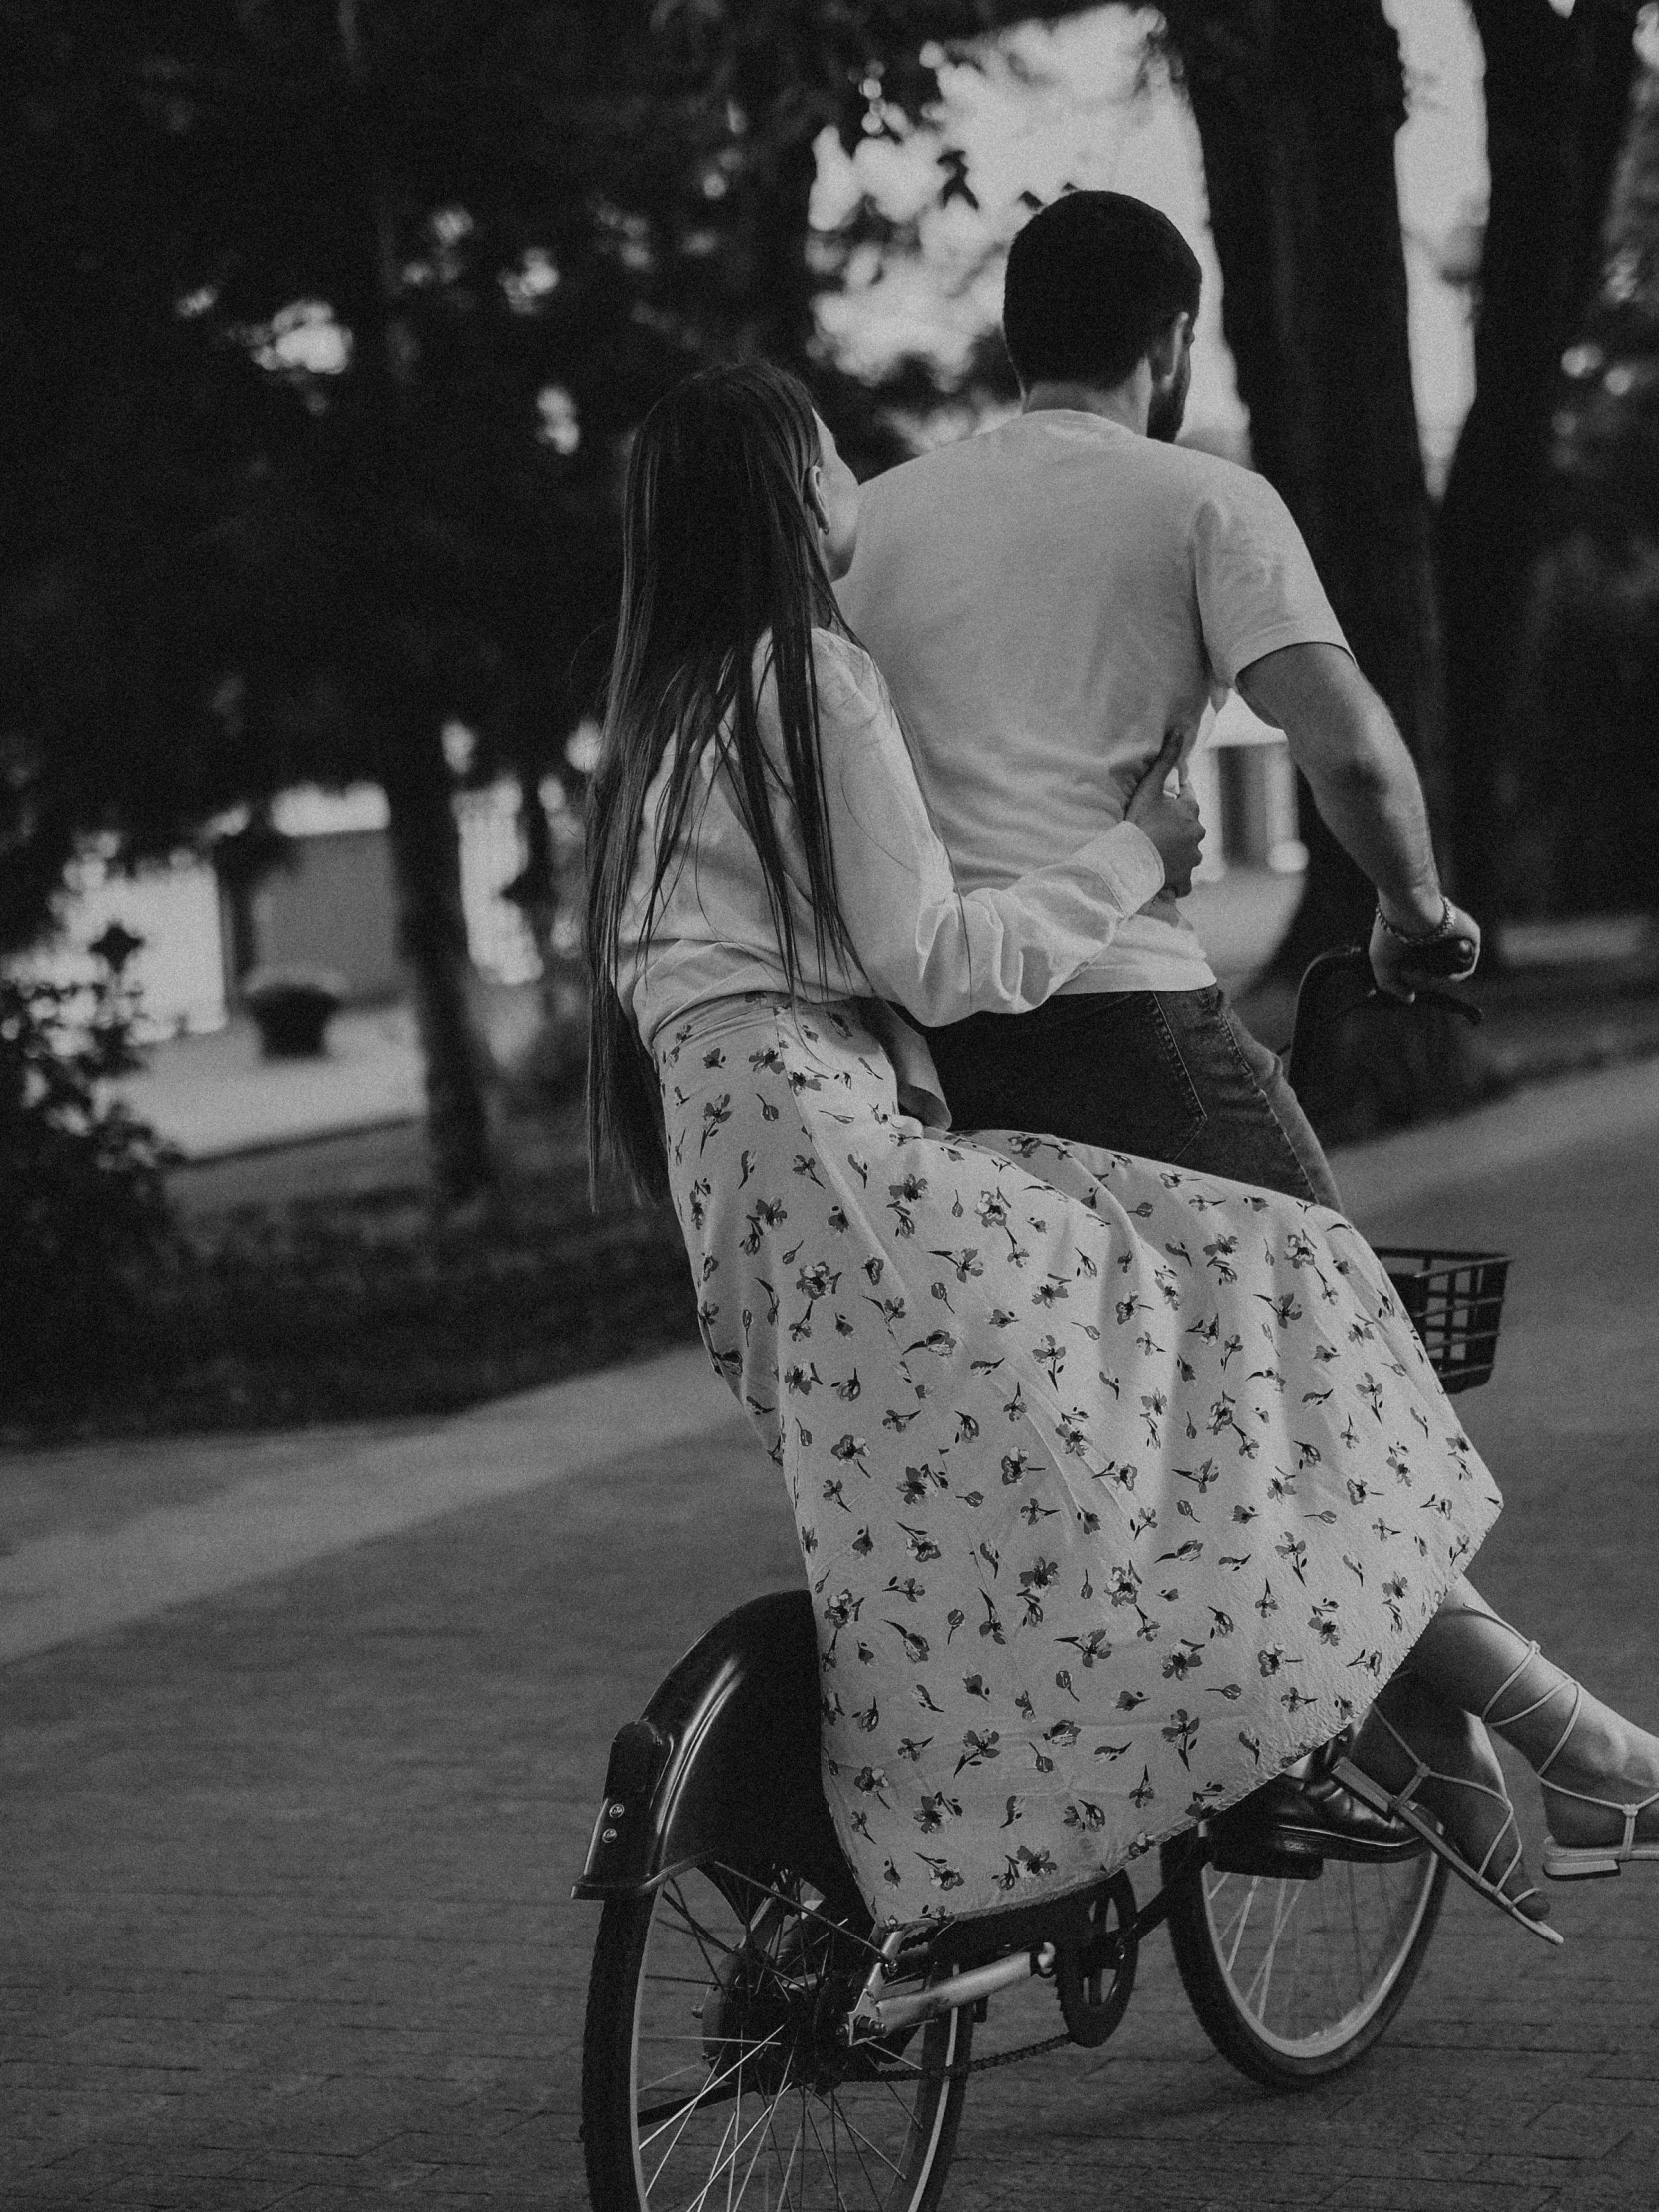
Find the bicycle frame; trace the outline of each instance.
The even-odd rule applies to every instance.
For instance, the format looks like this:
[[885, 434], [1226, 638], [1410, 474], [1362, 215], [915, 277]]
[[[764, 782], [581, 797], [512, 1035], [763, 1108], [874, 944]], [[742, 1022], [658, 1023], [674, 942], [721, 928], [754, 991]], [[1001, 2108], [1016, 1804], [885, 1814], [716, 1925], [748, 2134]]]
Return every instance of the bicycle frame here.
[[[713, 1863], [767, 1885], [773, 1864], [786, 1861], [820, 1893], [826, 1913], [854, 1930], [869, 1931], [868, 1912], [835, 1836], [821, 1782], [818, 1660], [811, 1602], [805, 1590], [785, 1590], [753, 1599], [710, 1627], [669, 1672], [640, 1719], [625, 1725], [613, 1740], [603, 1799], [574, 1898], [598, 1901], [646, 1895], [688, 1868]], [[1172, 1882], [1197, 1859], [1240, 1874], [1302, 1880], [1319, 1876], [1322, 1860], [1252, 1822], [1249, 1802], [1196, 1826], [1174, 1866], [1166, 1850], [1159, 1888], [1139, 1911], [1131, 1882], [1122, 1871], [1041, 1902], [890, 1932], [871, 1952], [871, 1971], [852, 1999], [845, 2032], [852, 2043], [905, 2031], [1035, 1976], [1054, 1982], [1068, 2035], [1087, 2047], [1106, 2040], [1123, 2016], [1132, 1992], [1139, 1944], [1171, 1912]], [[1413, 1835], [1402, 1842], [1400, 1857], [1416, 1857], [1423, 1848]]]
[[[780, 1591], [752, 1600], [717, 1623], [687, 1651], [658, 1688], [641, 1720], [624, 1725], [613, 1741], [603, 1799], [574, 1898], [595, 1901], [646, 1894], [689, 1866], [729, 1858], [736, 1835], [756, 1869], [783, 1856], [821, 1892], [830, 1913], [867, 1926], [867, 1913], [834, 1834], [821, 1783], [818, 1661], [810, 1601], [805, 1591]], [[1121, 1976], [1124, 1985], [1112, 2013], [1120, 2016], [1139, 1938], [1166, 1918], [1164, 1889], [1137, 1915], [1132, 1887], [1121, 1872], [1041, 1903], [939, 1924], [937, 1931], [894, 1931], [856, 2006], [854, 2032], [882, 2035], [967, 2004], [1034, 1974], [1050, 1979], [1061, 1968], [1063, 2007], [1086, 2039], [1091, 2024], [1070, 1987], [1092, 1942], [1091, 1915], [1109, 1898], [1117, 1913], [1117, 1929], [1092, 1944], [1092, 1966]], [[915, 1994], [883, 1995], [883, 1984], [893, 1976], [929, 1978], [934, 1985]]]

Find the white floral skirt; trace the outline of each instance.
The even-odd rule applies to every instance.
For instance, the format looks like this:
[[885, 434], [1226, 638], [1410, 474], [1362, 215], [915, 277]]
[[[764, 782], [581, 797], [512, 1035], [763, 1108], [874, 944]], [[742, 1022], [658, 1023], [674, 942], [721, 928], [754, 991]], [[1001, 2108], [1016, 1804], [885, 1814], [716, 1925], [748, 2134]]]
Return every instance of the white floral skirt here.
[[704, 1342], [788, 1481], [819, 1630], [827, 1794], [844, 1849], [879, 1921], [984, 1910], [1113, 1869], [1236, 1799], [1365, 1713], [1502, 1507], [1370, 1248], [1340, 1215], [1272, 1192], [1027, 1134], [938, 1135], [900, 1112], [892, 1068], [852, 1004], [804, 1008], [757, 995], [718, 1002], [661, 1032], [657, 1045], [676, 1207], [694, 1270]]

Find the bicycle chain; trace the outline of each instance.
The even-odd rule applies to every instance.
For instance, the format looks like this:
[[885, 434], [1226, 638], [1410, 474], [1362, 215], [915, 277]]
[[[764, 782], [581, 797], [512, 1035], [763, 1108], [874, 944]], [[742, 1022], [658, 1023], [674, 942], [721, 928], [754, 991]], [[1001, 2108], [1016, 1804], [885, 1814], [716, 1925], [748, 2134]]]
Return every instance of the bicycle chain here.
[[992, 2070], [1017, 2063], [1040, 2054], [1045, 2054], [1072, 2042], [1069, 2032], [1062, 2032], [1044, 2040], [1006, 2052], [979, 2059], [970, 2059], [965, 2066], [947, 2069], [944, 2078], [964, 2078], [974, 2073]]
[[1007, 2052], [970, 2060], [965, 2064], [934, 2071], [924, 2070], [913, 2072], [896, 2068], [883, 2072], [879, 2078], [893, 2080], [939, 2082], [965, 2079], [973, 2074], [1005, 2067], [1070, 2044], [1073, 2039], [1067, 2031]]

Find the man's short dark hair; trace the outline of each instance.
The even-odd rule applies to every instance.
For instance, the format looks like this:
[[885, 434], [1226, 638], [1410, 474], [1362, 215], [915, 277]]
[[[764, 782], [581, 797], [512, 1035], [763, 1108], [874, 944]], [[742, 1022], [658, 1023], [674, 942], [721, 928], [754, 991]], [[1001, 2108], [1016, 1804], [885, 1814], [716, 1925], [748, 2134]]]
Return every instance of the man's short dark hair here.
[[1126, 379], [1177, 313], [1196, 313], [1201, 287], [1201, 264], [1174, 224], [1158, 210], [1130, 196], [1106, 191], [1073, 191], [1037, 212], [1013, 240], [1006, 271], [1003, 327], [1008, 351], [1023, 387], [1046, 381], [1083, 382], [1109, 389]]

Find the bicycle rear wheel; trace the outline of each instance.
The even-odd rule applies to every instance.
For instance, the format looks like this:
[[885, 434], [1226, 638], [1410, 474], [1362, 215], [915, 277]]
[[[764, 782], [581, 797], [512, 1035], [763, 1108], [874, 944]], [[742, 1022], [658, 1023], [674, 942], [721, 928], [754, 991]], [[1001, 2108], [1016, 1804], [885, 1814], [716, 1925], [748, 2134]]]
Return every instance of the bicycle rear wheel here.
[[1446, 1867], [1429, 1853], [1383, 1864], [1327, 1860], [1311, 1879], [1223, 1872], [1199, 1857], [1184, 1861], [1186, 1847], [1180, 1840], [1164, 1852], [1165, 1878], [1171, 1882], [1170, 1934], [1181, 1978], [1199, 2019], [1216, 2048], [1247, 2075], [1273, 2088], [1303, 2087], [1352, 2065], [1382, 2035], [1406, 1998], [1431, 1938], [1444, 1891]]
[[646, 1895], [606, 1903], [594, 1959], [584, 2037], [583, 2131], [594, 2212], [684, 2212], [715, 2206], [734, 2212], [932, 2212], [944, 2184], [965, 2093], [972, 2019], [959, 2010], [906, 2035], [848, 2051], [834, 2033], [875, 1957], [864, 1932], [830, 1916], [818, 1891], [788, 1868], [771, 1869], [765, 1879], [712, 1862], [681, 1872]]

